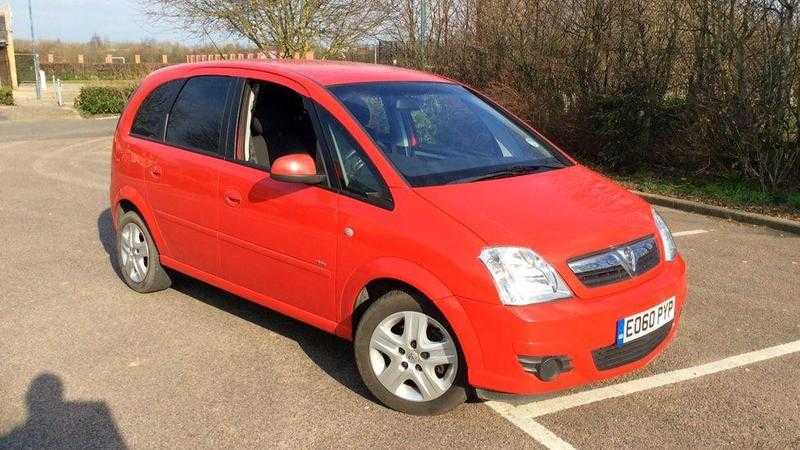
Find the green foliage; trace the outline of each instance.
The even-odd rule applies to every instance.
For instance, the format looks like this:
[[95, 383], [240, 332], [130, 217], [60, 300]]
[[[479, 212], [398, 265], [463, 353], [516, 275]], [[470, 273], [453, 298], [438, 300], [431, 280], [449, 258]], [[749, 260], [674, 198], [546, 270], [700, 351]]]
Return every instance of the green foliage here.
[[140, 79], [151, 72], [166, 66], [165, 65], [149, 63], [143, 64], [88, 64], [66, 63], [51, 63], [49, 64], [42, 64], [42, 68], [48, 75], [48, 77], [55, 77], [63, 81], [82, 80], [129, 80]]
[[592, 101], [583, 117], [584, 140], [578, 147], [590, 161], [595, 162], [613, 170], [637, 169], [641, 165], [658, 161], [660, 155], [654, 151], [672, 139], [681, 122], [681, 115], [686, 107], [685, 100], [677, 98], [667, 98], [640, 88], [616, 95], [601, 95]]
[[712, 202], [732, 207], [773, 206], [787, 206], [800, 211], [800, 192], [795, 192], [780, 194], [773, 194], [764, 192], [757, 183], [739, 178], [699, 179], [677, 178], [666, 178], [647, 172], [639, 172], [632, 176], [622, 178], [622, 181], [633, 185], [636, 189], [659, 194]]
[[14, 106], [13, 90], [9, 87], [0, 87], [0, 105]]
[[787, 201], [790, 207], [800, 210], [800, 192], [796, 192], [788, 195]]
[[135, 89], [135, 86], [130, 85], [128, 86], [88, 86], [82, 87], [78, 96], [75, 101], [75, 107], [84, 114], [88, 115], [109, 114], [117, 114], [121, 113], [127, 103], [128, 99]]

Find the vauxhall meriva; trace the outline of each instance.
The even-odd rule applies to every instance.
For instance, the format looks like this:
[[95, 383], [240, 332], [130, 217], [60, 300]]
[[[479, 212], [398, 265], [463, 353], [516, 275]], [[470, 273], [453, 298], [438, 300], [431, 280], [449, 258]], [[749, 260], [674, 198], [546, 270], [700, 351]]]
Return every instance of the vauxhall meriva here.
[[181, 272], [354, 342], [356, 367], [371, 393], [388, 407], [416, 415], [447, 411], [464, 401], [470, 388], [484, 397], [496, 392], [519, 394], [545, 393], [616, 376], [645, 366], [669, 344], [676, 331], [686, 293], [685, 267], [664, 220], [643, 200], [579, 164], [528, 125], [471, 88], [430, 74], [377, 65], [238, 61], [175, 66], [153, 73], [142, 82], [120, 119], [114, 142], [110, 196], [123, 281], [140, 293], [154, 292], [170, 286], [170, 270]]

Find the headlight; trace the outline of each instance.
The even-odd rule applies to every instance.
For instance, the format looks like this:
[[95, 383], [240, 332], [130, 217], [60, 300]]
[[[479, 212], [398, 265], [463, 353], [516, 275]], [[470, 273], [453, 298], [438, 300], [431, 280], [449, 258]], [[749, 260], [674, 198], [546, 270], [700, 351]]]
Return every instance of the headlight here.
[[492, 276], [501, 300], [505, 305], [525, 305], [550, 301], [573, 296], [572, 292], [553, 267], [542, 258], [530, 249], [514, 247], [493, 247], [484, 249], [480, 255], [480, 259], [485, 265]]
[[652, 209], [652, 214], [664, 248], [665, 258], [666, 261], [673, 261], [678, 252], [672, 235], [665, 221], [655, 209]]

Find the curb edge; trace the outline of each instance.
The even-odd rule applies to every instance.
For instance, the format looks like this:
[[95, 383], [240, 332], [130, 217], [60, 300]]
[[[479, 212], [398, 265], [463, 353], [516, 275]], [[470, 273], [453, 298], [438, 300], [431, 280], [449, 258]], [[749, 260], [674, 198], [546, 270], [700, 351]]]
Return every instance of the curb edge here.
[[791, 220], [773, 217], [749, 212], [716, 206], [698, 202], [660, 195], [633, 190], [630, 190], [652, 204], [727, 219], [750, 224], [759, 225], [782, 231], [800, 235], [800, 222]]

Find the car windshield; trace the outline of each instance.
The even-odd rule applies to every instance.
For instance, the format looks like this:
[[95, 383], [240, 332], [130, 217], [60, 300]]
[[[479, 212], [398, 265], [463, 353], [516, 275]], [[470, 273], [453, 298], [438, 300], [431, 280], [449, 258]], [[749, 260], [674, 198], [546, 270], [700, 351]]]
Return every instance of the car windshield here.
[[329, 89], [344, 104], [410, 184], [415, 187], [468, 182], [486, 179], [515, 176], [560, 168], [569, 164], [568, 160], [555, 150], [491, 105], [461, 86], [447, 83], [427, 82], [396, 82], [392, 83], [363, 83], [333, 86]]

